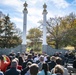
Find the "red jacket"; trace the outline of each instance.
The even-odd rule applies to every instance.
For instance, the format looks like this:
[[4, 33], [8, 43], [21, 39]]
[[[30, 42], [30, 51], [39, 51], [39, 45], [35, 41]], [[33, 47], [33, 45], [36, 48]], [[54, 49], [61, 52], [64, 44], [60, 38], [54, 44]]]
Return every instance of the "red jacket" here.
[[10, 61], [9, 57], [5, 56], [6, 60], [7, 61], [1, 61], [0, 64], [1, 64], [0, 67], [1, 71], [5, 72], [7, 68], [10, 63]]

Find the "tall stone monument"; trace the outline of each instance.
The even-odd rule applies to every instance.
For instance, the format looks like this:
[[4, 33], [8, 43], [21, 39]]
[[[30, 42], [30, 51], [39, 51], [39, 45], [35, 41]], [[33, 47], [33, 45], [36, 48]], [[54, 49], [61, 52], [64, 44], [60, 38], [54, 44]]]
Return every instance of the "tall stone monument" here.
[[44, 10], [43, 8], [43, 14], [42, 12], [43, 16], [43, 40], [42, 47], [42, 51], [45, 53], [47, 53], [47, 47], [46, 36], [46, 31], [47, 33], [46, 24], [47, 26], [46, 21], [47, 9], [46, 11], [47, 5], [45, 3], [43, 6]]
[[23, 30], [22, 43], [22, 51], [23, 53], [26, 49], [26, 43], [27, 45], [26, 40], [26, 32], [27, 20], [27, 12], [28, 14], [27, 8], [26, 8], [28, 4], [25, 2], [24, 4], [23, 17]]

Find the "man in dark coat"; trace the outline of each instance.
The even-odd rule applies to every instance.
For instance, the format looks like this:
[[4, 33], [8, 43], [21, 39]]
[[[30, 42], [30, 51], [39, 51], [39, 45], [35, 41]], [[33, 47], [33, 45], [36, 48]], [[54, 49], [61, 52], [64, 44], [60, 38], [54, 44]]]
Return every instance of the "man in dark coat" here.
[[6, 71], [4, 75], [21, 75], [21, 71], [17, 69], [17, 64], [18, 64], [16, 60], [12, 60], [11, 64], [11, 68]]
[[24, 62], [23, 63], [22, 67], [23, 69], [26, 68], [26, 64], [29, 62], [33, 63], [32, 56], [32, 54], [28, 54], [27, 60]]

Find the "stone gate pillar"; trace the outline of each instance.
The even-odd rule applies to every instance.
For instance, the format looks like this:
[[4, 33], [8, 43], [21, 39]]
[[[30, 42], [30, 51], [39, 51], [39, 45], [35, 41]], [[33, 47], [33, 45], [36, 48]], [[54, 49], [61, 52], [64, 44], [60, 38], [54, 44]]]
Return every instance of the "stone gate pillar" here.
[[46, 21], [47, 9], [46, 11], [47, 5], [45, 3], [43, 6], [44, 10], [43, 8], [43, 14], [42, 12], [43, 16], [43, 40], [42, 47], [42, 51], [45, 53], [47, 53], [47, 47], [46, 36], [46, 31], [47, 33], [46, 24], [47, 26]]
[[26, 40], [26, 32], [27, 20], [27, 12], [28, 14], [27, 8], [26, 8], [28, 4], [25, 2], [24, 4], [23, 17], [23, 30], [22, 43], [22, 51], [23, 53], [26, 49], [26, 43], [27, 45]]

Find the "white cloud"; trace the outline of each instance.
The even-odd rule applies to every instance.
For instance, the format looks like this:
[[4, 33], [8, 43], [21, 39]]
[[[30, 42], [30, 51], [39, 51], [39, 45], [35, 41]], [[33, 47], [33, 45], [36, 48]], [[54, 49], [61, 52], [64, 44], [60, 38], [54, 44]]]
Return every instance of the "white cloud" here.
[[23, 30], [23, 19], [21, 18], [16, 17], [12, 17], [11, 20], [13, 22], [16, 24], [17, 28], [21, 29], [22, 32]]
[[34, 26], [37, 25], [37, 22], [42, 19], [39, 17], [33, 16], [29, 16], [28, 18], [30, 22], [34, 24]]
[[65, 8], [69, 6], [69, 2], [68, 4], [65, 0], [51, 0], [51, 3], [52, 1], [54, 5], [59, 8]]
[[42, 9], [40, 9], [33, 7], [34, 8], [30, 7], [32, 8], [28, 8], [28, 13], [29, 15], [33, 15], [37, 16], [42, 15]]
[[23, 22], [23, 19], [22, 18], [14, 17], [10, 19], [13, 21], [18, 22]]
[[12, 6], [16, 6], [21, 5], [22, 1], [18, 0], [0, 0], [0, 3]]
[[[33, 26], [35, 26], [39, 24], [37, 22], [40, 20], [41, 20], [41, 16], [42, 16], [42, 9], [39, 9], [37, 7], [31, 7], [29, 9], [30, 3], [31, 3], [31, 5], [33, 5], [38, 2], [38, 0], [29, 0], [27, 2], [28, 3], [28, 7], [27, 6], [28, 14], [27, 14], [27, 20], [28, 20], [28, 23], [27, 23], [29, 25], [29, 23], [33, 23]], [[25, 3], [19, 0], [2, 0], [0, 1], [0, 4], [7, 5], [7, 6], [13, 7], [16, 10], [17, 14], [20, 14], [20, 13], [18, 13], [18, 12], [21, 12], [22, 14], [21, 14], [21, 17], [22, 17], [22, 14], [23, 14], [22, 11], [23, 10], [23, 4]], [[19, 23], [23, 25], [23, 18], [19, 18], [17, 16], [11, 16], [11, 21], [14, 22], [15, 24], [19, 24]], [[39, 0], [40, 2], [44, 0]], [[17, 25], [17, 26], [20, 26], [20, 25]], [[17, 11], [19, 11], [17, 12]], [[28, 2], [29, 2], [29, 3]], [[14, 14], [14, 13], [13, 13]], [[28, 28], [29, 28], [29, 27]]]
[[27, 18], [30, 22], [35, 24], [36, 25], [38, 21], [42, 19], [42, 10], [41, 9], [33, 8], [28, 8], [28, 17]]
[[[49, 3], [51, 1], [51, 3], [55, 4], [58, 8], [64, 8], [69, 6], [69, 5], [65, 0], [26, 0], [27, 4], [28, 4], [27, 11], [28, 9], [27, 20], [27, 25], [28, 29], [35, 26], [35, 27], [39, 25], [37, 22], [40, 20], [44, 19], [43, 18], [42, 11], [43, 13], [43, 4], [46, 3], [47, 4], [47, 7], [49, 5], [47, 8], [47, 12], [48, 12], [47, 17], [48, 20], [50, 17], [54, 17], [55, 15], [55, 13], [54, 13], [49, 10], [48, 9], [48, 8], [50, 8], [50, 7]], [[23, 0], [0, 0], [0, 4], [3, 4], [5, 7], [5, 5], [11, 7], [12, 7], [11, 9], [12, 11], [13, 9], [12, 9], [13, 7], [14, 8], [15, 12], [13, 13], [9, 13], [11, 14], [15, 15], [13, 14], [16, 13], [15, 16], [11, 16], [11, 21], [12, 21], [16, 24], [18, 25], [16, 26], [22, 29], [23, 27], [22, 28], [23, 24], [23, 18], [22, 17], [23, 13], [22, 12], [24, 8], [23, 5], [25, 1], [25, 0], [21, 1]], [[16, 15], [17, 13], [18, 15], [19, 16]], [[6, 9], [8, 10], [7, 7]], [[31, 25], [33, 26], [30, 26]]]
[[47, 15], [47, 19], [51, 18], [49, 17], [54, 17], [54, 13], [53, 13], [50, 11], [48, 11]]
[[21, 12], [23, 7], [23, 2], [20, 0], [0, 0], [0, 4], [3, 4], [13, 8], [17, 11]]
[[36, 4], [37, 2], [37, 0], [27, 0], [27, 3], [32, 4]]
[[40, 2], [40, 3], [43, 2], [47, 2], [47, 0], [27, 0], [27, 3], [32, 4], [32, 5], [37, 3]]

